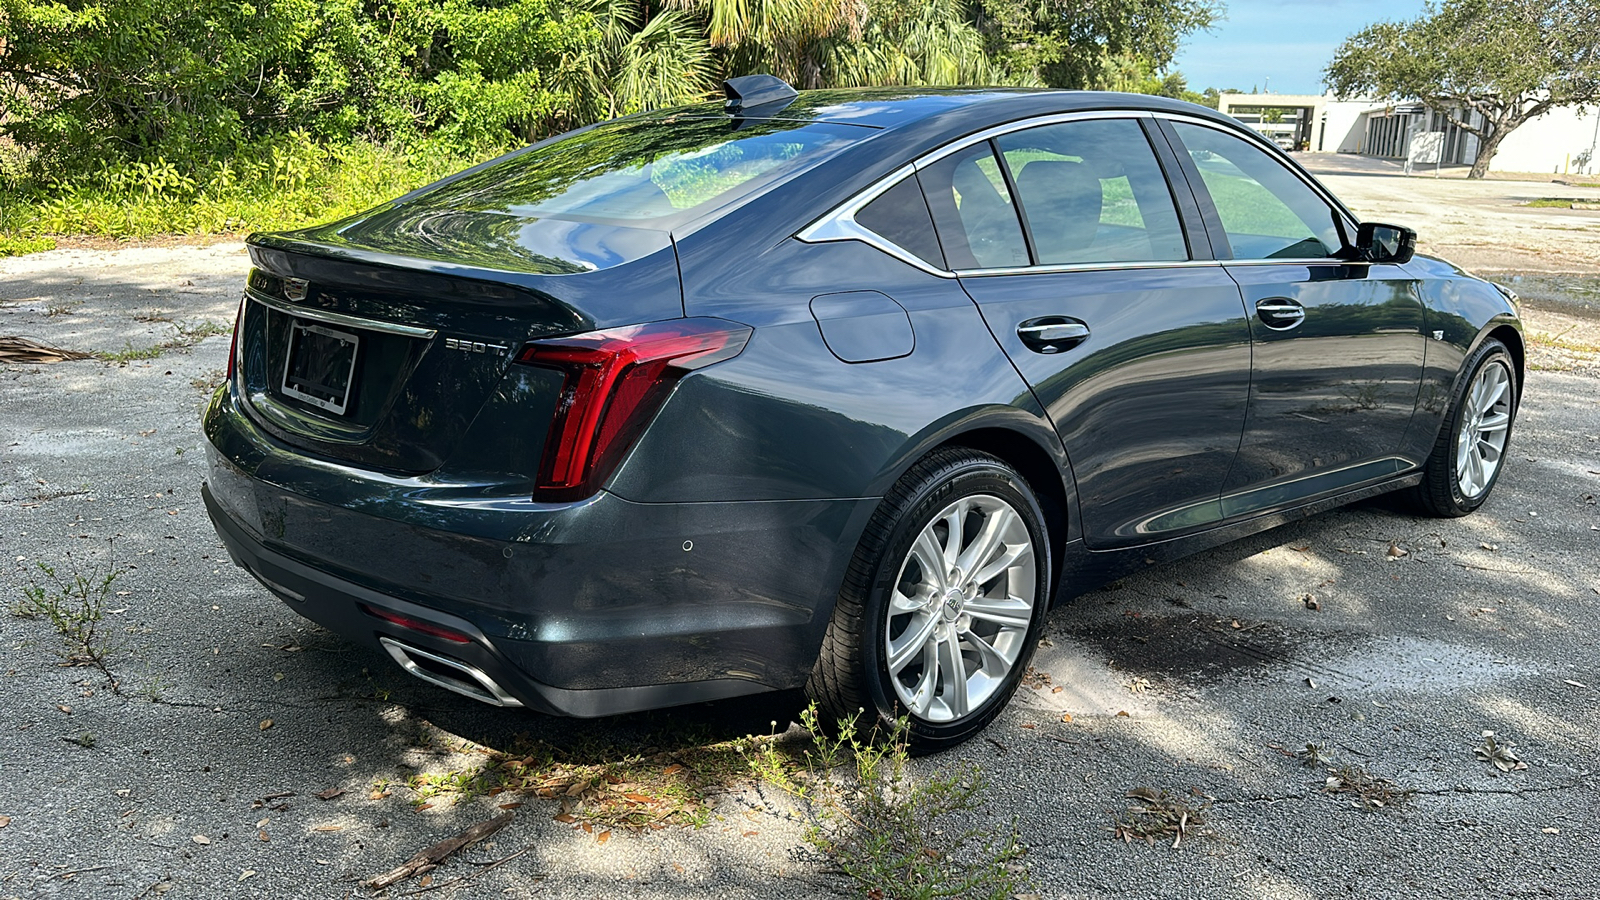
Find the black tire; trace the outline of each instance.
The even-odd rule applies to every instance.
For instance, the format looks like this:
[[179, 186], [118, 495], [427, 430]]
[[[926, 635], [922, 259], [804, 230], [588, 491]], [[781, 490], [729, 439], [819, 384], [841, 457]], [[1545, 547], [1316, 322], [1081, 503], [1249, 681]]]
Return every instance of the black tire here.
[[[912, 753], [923, 754], [955, 746], [981, 731], [1004, 708], [1032, 657], [1050, 598], [1050, 544], [1040, 505], [1026, 481], [1001, 459], [965, 448], [945, 448], [916, 463], [888, 492], [870, 521], [851, 562], [807, 690], [826, 724], [858, 717], [857, 728], [886, 733], [901, 716], [909, 723], [905, 738]], [[919, 562], [930, 545], [918, 544], [919, 557], [913, 558], [913, 547], [926, 530], [935, 535], [942, 524], [946, 547], [951, 529], [942, 514], [968, 505], [972, 509], [955, 514], [963, 522], [957, 548], [970, 539], [974, 572], [956, 580], [945, 595], [967, 593], [908, 612], [891, 613], [891, 594], [900, 589], [900, 602], [908, 602], [908, 572], [926, 589], [929, 578], [945, 585], [948, 574], [924, 573]], [[1020, 597], [1025, 589], [1032, 591], [1032, 608], [1022, 629], [1023, 612], [1008, 610], [1013, 624], [998, 625], [979, 609]], [[987, 543], [1000, 549], [996, 556], [981, 552], [979, 541], [992, 520], [994, 532], [1020, 538], [1025, 528], [1032, 566], [1021, 564], [1020, 543], [1001, 536]], [[958, 648], [962, 677], [959, 701], [943, 675], [946, 648]], [[910, 691], [909, 680], [934, 687], [914, 694], [932, 704], [923, 716], [912, 710], [896, 690]], [[922, 647], [916, 654], [904, 653], [898, 677], [890, 672], [888, 639]], [[982, 639], [996, 668], [1008, 652], [1016, 656], [1002, 678], [991, 674], [974, 640]], [[982, 698], [956, 716], [950, 710], [968, 704], [968, 678], [979, 682]], [[975, 580], [997, 565], [1003, 567], [980, 584]], [[923, 667], [935, 659], [931, 674]]]
[[[1431, 453], [1425, 465], [1422, 482], [1412, 490], [1412, 502], [1424, 514], [1442, 518], [1463, 517], [1481, 506], [1490, 494], [1503, 468], [1504, 453], [1508, 448], [1520, 399], [1515, 362], [1503, 343], [1492, 338], [1486, 340], [1468, 358], [1463, 368], [1468, 375], [1460, 381]], [[1503, 410], [1506, 417], [1503, 436], [1490, 471], [1480, 481], [1461, 474], [1458, 466], [1464, 452], [1477, 453], [1481, 461], [1484, 454], [1478, 441], [1470, 441], [1470, 449], [1463, 449], [1463, 429], [1487, 420], [1475, 407], [1474, 391], [1482, 378], [1501, 378], [1504, 383]]]

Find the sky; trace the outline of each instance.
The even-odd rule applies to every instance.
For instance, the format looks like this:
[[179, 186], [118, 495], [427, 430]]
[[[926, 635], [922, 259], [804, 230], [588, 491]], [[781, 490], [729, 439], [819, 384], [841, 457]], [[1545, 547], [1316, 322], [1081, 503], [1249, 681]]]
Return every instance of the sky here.
[[1424, 11], [1424, 0], [1227, 0], [1227, 17], [1210, 32], [1201, 32], [1187, 38], [1170, 69], [1183, 72], [1192, 91], [1211, 87], [1249, 91], [1253, 88], [1284, 94], [1321, 94], [1324, 90], [1320, 76], [1337, 46], [1350, 35], [1375, 22], [1414, 19]]

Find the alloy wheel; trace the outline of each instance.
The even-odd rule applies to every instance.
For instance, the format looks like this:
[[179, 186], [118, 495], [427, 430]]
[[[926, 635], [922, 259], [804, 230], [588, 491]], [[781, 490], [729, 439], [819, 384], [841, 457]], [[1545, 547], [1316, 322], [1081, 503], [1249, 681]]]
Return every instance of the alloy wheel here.
[[1501, 464], [1512, 416], [1510, 371], [1500, 361], [1492, 361], [1480, 369], [1466, 396], [1456, 443], [1455, 471], [1459, 488], [1465, 498], [1474, 498], [1487, 491]]
[[888, 673], [897, 698], [911, 714], [930, 722], [954, 722], [980, 709], [1001, 688], [1023, 652], [1038, 597], [1034, 541], [1022, 516], [1006, 499], [979, 493], [952, 502], [921, 529], [901, 565], [888, 607], [884, 643]]

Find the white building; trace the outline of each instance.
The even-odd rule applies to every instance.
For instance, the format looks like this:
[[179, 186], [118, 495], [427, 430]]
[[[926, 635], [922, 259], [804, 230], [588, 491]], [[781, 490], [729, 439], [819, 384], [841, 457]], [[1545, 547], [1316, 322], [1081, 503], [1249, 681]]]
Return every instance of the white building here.
[[[1349, 153], [1405, 160], [1415, 148], [1437, 145], [1443, 151], [1439, 161], [1444, 165], [1471, 165], [1477, 154], [1479, 138], [1450, 123], [1444, 116], [1417, 103], [1387, 103], [1369, 100], [1336, 100], [1333, 95], [1240, 94], [1224, 93], [1219, 97], [1219, 110], [1244, 122], [1288, 149]], [[1513, 131], [1501, 144], [1489, 171], [1567, 174], [1594, 174], [1600, 171], [1600, 108], [1567, 107], [1553, 110]], [[1418, 161], [1431, 165], [1435, 160], [1431, 154], [1422, 154]], [[1418, 139], [1425, 132], [1440, 133], [1438, 138]]]

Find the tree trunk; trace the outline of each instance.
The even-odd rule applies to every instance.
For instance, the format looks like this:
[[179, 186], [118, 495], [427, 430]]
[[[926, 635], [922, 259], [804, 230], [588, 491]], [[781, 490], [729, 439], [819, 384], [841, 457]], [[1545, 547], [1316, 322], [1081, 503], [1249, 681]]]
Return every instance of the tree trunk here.
[[1502, 126], [1496, 123], [1488, 138], [1481, 139], [1475, 160], [1467, 176], [1470, 179], [1481, 179], [1485, 178], [1492, 160], [1505, 136], [1510, 132], [1511, 128]]

